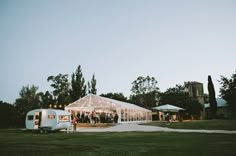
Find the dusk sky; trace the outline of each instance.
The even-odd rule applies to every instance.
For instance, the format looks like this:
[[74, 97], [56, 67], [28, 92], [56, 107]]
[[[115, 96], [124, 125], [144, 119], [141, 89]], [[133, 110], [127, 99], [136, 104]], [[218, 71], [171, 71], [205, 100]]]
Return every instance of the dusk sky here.
[[39, 91], [52, 90], [46, 77], [62, 73], [71, 75], [80, 64], [86, 81], [90, 81], [94, 73], [97, 81], [98, 94], [112, 92], [122, 92], [125, 96], [129, 96], [133, 81], [139, 76], [152, 76], [156, 78], [159, 88], [163, 91], [178, 84], [182, 84], [186, 81], [196, 81], [204, 83], [204, 92], [207, 93], [207, 76], [211, 75], [215, 86], [216, 94], [219, 95], [219, 84], [220, 74], [229, 77], [236, 71], [236, 0], [133, 0], [63, 0], [0, 0], [0, 101], [14, 103], [22, 86], [35, 85], [39, 87]]

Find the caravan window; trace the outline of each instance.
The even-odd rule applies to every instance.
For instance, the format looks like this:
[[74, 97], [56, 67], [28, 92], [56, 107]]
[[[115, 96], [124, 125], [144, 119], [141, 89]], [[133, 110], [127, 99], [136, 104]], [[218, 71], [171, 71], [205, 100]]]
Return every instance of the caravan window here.
[[31, 115], [28, 115], [28, 120], [33, 120], [33, 117], [35, 116]]
[[69, 117], [71, 116], [69, 115], [59, 115], [59, 121], [71, 121], [69, 120], [70, 118]]
[[38, 120], [39, 119], [39, 115], [35, 115], [35, 119]]
[[48, 115], [48, 119], [55, 119], [55, 115]]

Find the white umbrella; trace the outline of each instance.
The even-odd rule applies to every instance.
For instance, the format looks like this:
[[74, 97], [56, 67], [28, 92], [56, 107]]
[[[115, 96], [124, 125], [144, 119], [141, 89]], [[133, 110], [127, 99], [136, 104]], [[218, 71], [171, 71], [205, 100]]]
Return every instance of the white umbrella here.
[[168, 104], [164, 105], [152, 108], [163, 112], [179, 112], [180, 110], [184, 110], [184, 109], [179, 107]]

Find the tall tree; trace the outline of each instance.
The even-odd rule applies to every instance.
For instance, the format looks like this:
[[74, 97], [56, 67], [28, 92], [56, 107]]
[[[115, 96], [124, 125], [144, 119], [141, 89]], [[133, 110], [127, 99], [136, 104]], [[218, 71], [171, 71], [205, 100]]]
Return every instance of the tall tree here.
[[91, 80], [91, 92], [92, 94], [96, 94], [97, 92], [96, 85], [96, 81], [94, 73]]
[[133, 81], [132, 85], [133, 85], [131, 89], [132, 93], [132, 94], [130, 97], [131, 102], [137, 104], [141, 104], [141, 106], [143, 106], [147, 108], [151, 108], [155, 106], [157, 101], [158, 95], [159, 97], [159, 89], [157, 86], [157, 82], [154, 77], [147, 76], [145, 77], [140, 76], [134, 81]]
[[221, 83], [220, 93], [222, 98], [226, 100], [229, 106], [229, 110], [231, 114], [230, 113], [231, 117], [232, 118], [236, 118], [236, 70], [235, 73], [234, 72], [230, 78], [229, 78], [222, 76], [221, 75], [220, 85]]
[[74, 101], [75, 101], [82, 97], [86, 95], [86, 91], [87, 89], [85, 84], [85, 80], [82, 73], [81, 66], [79, 65], [76, 70], [76, 72], [72, 74], [71, 87], [72, 87], [71, 90], [71, 100]]
[[39, 88], [33, 85], [31, 86], [23, 86], [19, 93], [20, 97], [16, 99], [15, 104], [16, 112], [18, 121], [17, 121], [22, 127], [24, 124], [24, 120], [27, 112], [33, 109], [36, 109], [41, 107], [40, 96], [41, 95], [37, 92]]
[[91, 86], [90, 82], [87, 83], [88, 89], [88, 93], [91, 94]]
[[211, 76], [209, 74], [208, 79], [208, 89], [209, 95], [210, 111], [210, 118], [214, 118], [212, 119], [216, 118], [217, 106], [217, 102], [215, 97], [215, 93], [214, 84], [213, 84]]
[[68, 81], [68, 76], [67, 74], [63, 75], [64, 74], [59, 74], [56, 76], [49, 76], [47, 80], [48, 82], [50, 81], [52, 82], [51, 87], [55, 88], [54, 89], [53, 92], [54, 100], [55, 100], [57, 104], [66, 104], [70, 103], [70, 99], [69, 90], [70, 83]]

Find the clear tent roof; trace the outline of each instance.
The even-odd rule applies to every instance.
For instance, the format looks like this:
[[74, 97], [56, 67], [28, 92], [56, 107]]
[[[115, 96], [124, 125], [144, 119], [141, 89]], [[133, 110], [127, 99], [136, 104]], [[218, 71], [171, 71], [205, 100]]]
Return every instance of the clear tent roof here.
[[119, 108], [133, 110], [149, 112], [151, 112], [150, 110], [140, 107], [136, 105], [125, 102], [120, 101], [107, 98], [92, 94], [90, 94], [72, 103], [65, 107], [65, 109], [69, 109], [78, 108], [82, 109], [91, 110], [98, 108], [104, 109], [115, 108]]

